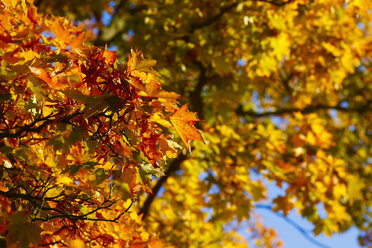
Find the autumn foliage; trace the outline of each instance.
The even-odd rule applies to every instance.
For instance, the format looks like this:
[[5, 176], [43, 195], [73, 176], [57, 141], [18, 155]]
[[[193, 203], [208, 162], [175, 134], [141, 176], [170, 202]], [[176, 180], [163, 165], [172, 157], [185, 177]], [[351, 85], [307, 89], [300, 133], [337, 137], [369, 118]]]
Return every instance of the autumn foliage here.
[[162, 90], [158, 74], [152, 69], [156, 61], [144, 59], [141, 52], [132, 51], [126, 64], [116, 61], [116, 52], [84, 45], [84, 32], [63, 18], [49, 17], [39, 14], [30, 1], [3, 1], [1, 8], [1, 117], [1, 165], [1, 229], [8, 246], [51, 246], [55, 244], [72, 247], [82, 247], [87, 240], [94, 246], [116, 244], [120, 247], [131, 246], [144, 247], [148, 242], [151, 246], [159, 247], [157, 240], [143, 228], [140, 217], [130, 209], [139, 192], [151, 193], [149, 181], [156, 171], [160, 172], [166, 158], [176, 156], [178, 147], [171, 139], [173, 135], [161, 129], [161, 125], [176, 129], [187, 147], [190, 139], [203, 140], [193, 124], [198, 120], [195, 115], [187, 110], [187, 105], [178, 108], [177, 94]]
[[[1, 0], [0, 8], [0, 247], [153, 247], [247, 247], [249, 242], [258, 247], [281, 247], [283, 243], [272, 229], [257, 216], [256, 209], [267, 209], [285, 220], [290, 212], [297, 212], [313, 225], [312, 233], [331, 235], [356, 227], [360, 230], [359, 244], [371, 246], [372, 214], [371, 209], [372, 147], [371, 20], [371, 3], [367, 0], [334, 0], [310, 1], [306, 0], [204, 1], [129, 1]], [[315, 244], [322, 246], [298, 226], [300, 234]], [[282, 191], [277, 196], [269, 192], [274, 187]]]

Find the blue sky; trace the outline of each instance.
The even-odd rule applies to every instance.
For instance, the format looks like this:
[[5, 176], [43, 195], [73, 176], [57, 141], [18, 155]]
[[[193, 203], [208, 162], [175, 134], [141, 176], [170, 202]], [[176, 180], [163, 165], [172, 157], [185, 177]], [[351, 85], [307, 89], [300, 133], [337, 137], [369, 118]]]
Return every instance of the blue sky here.
[[[257, 209], [256, 212], [260, 214], [262, 218], [265, 225], [272, 227], [276, 230], [279, 236], [284, 242], [284, 248], [320, 248], [316, 245], [307, 240], [298, 230], [291, 225], [287, 223], [280, 217], [274, 214], [267, 210], [263, 209]], [[320, 235], [315, 237], [310, 234], [314, 239], [332, 248], [355, 248], [359, 247], [357, 240], [358, 232], [356, 228], [353, 228], [342, 234], [334, 234], [331, 238], [324, 235]], [[306, 229], [312, 229], [312, 225], [300, 216], [294, 212], [291, 212], [287, 217], [294, 221], [301, 226]]]
[[[254, 213], [258, 213], [261, 217], [265, 226], [272, 227], [277, 231], [279, 237], [284, 243], [285, 248], [321, 248], [307, 239], [292, 225], [288, 223], [281, 217], [269, 210], [257, 208]], [[311, 232], [313, 225], [297, 213], [296, 210], [292, 210], [286, 217], [304, 229], [309, 231], [308, 235], [315, 240], [325, 245], [330, 248], [356, 248], [360, 247], [357, 240], [358, 234], [358, 230], [354, 228], [349, 229], [347, 232], [339, 234], [334, 234], [330, 237], [326, 236], [323, 234], [316, 236]], [[284, 195], [283, 190], [277, 187], [274, 183], [270, 183], [264, 180], [263, 180], [268, 190], [268, 198], [272, 199], [279, 195]], [[257, 178], [263, 179], [259, 174]]]

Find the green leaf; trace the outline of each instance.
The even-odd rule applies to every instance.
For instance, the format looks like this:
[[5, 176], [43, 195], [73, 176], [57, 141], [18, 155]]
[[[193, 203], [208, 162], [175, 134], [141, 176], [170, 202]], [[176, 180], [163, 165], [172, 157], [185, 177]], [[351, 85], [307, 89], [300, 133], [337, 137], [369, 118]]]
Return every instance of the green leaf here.
[[78, 141], [80, 141], [87, 137], [85, 130], [82, 127], [78, 126], [74, 126], [71, 131], [68, 140], [67, 138], [67, 143], [73, 145]]
[[13, 150], [13, 148], [11, 147], [5, 146], [1, 146], [0, 149], [0, 153], [7, 154], [12, 152]]
[[[145, 175], [155, 175], [157, 177], [161, 177], [165, 175], [164, 173], [164, 169], [160, 167], [156, 168], [151, 164], [149, 163], [145, 164], [142, 164], [141, 166], [143, 170], [144, 171], [140, 170], [140, 174], [142, 178], [142, 174]], [[147, 182], [147, 179], [146, 180]]]
[[68, 60], [68, 57], [64, 55], [60, 54], [53, 54], [46, 56], [43, 54], [41, 54], [43, 59], [44, 59], [48, 62], [50, 63], [57, 62], [61, 62], [65, 63], [66, 60]]
[[114, 181], [116, 190], [122, 195], [123, 199], [127, 199], [131, 198], [131, 196], [130, 189], [127, 183], [118, 181]]
[[23, 212], [18, 212], [10, 217], [10, 224], [8, 228], [8, 234], [9, 245], [14, 244], [18, 244], [22, 248], [28, 248], [31, 243], [36, 246], [39, 242], [41, 238], [40, 234], [44, 230], [34, 223], [28, 222], [26, 217]]
[[49, 139], [48, 143], [52, 145], [53, 145], [55, 151], [59, 150], [65, 147], [65, 141], [63, 137], [61, 136], [56, 136], [56, 137]]
[[3, 101], [7, 101], [11, 99], [12, 95], [9, 93], [5, 93], [7, 94], [0, 94], [0, 100]]
[[30, 151], [29, 152], [29, 148], [25, 147], [22, 147], [18, 149], [17, 149], [14, 154], [16, 158], [21, 159], [19, 160], [27, 161], [29, 158], [28, 154]]
[[82, 164], [75, 164], [68, 166], [62, 173], [70, 172], [69, 173], [70, 175], [74, 175], [75, 173], [79, 171], [82, 166]]
[[146, 72], [152, 72], [151, 68], [155, 66], [156, 65], [156, 61], [155, 60], [147, 59], [141, 59], [143, 60], [138, 60], [136, 66], [136, 70], [138, 70]]
[[99, 163], [94, 161], [89, 161], [82, 164], [82, 166], [86, 169], [92, 169], [97, 165], [99, 165]]
[[99, 164], [98, 162], [93, 161], [89, 161], [81, 164], [74, 164], [67, 167], [63, 172], [64, 173], [69, 172], [70, 175], [73, 175], [79, 171], [82, 167], [89, 170], [94, 169], [95, 166]]
[[90, 154], [94, 154], [95, 150], [95, 149], [97, 146], [98, 142], [95, 140], [87, 140], [86, 142], [87, 148], [88, 146], [89, 152]]
[[142, 181], [142, 182], [146, 183], [150, 183], [149, 182], [151, 178], [150, 173], [146, 172], [143, 170], [139, 170], [139, 174]]
[[102, 168], [100, 168], [94, 171], [94, 175], [96, 176], [96, 183], [99, 184], [100, 184], [107, 179], [106, 171]]
[[75, 90], [66, 90], [62, 92], [69, 97], [82, 102], [85, 103], [87, 102], [87, 96], [83, 94], [79, 91]]
[[123, 100], [116, 96], [110, 96], [104, 99], [106, 103], [107, 103], [110, 108], [112, 108], [116, 107], [117, 104]]

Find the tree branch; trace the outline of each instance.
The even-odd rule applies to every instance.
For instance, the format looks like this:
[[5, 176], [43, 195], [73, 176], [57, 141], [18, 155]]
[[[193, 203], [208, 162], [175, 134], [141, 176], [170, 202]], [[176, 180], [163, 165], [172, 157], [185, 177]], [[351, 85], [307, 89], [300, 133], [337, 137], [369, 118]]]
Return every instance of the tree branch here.
[[182, 162], [186, 160], [187, 156], [181, 153], [177, 158], [172, 161], [170, 165], [167, 169], [164, 176], [161, 177], [153, 188], [152, 190], [152, 194], [149, 195], [141, 208], [139, 212], [139, 214], [143, 214], [143, 220], [147, 217], [150, 207], [153, 201], [157, 195], [162, 186], [172, 174], [176, 171], [180, 169], [180, 166]]
[[[55, 114], [51, 114], [47, 116], [40, 118], [35, 119], [32, 123], [28, 124], [26, 124], [20, 127], [16, 127], [8, 129], [0, 129], [0, 139], [9, 138], [20, 138], [28, 134], [29, 133], [40, 133], [44, 127], [45, 128], [48, 125], [56, 122], [57, 118], [61, 118], [59, 122], [69, 124], [69, 121], [75, 117], [81, 114], [83, 114], [79, 112], [76, 112], [72, 114], [67, 116], [61, 117], [63, 116], [59, 116], [59, 113]], [[17, 129], [17, 131], [13, 132], [10, 131], [14, 129]], [[38, 126], [35, 126], [40, 123], [42, 123]], [[56, 117], [53, 119], [51, 118]]]
[[243, 110], [243, 106], [241, 104], [235, 111], [237, 115], [244, 116], [248, 116], [256, 118], [270, 116], [274, 115], [275, 116], [282, 116], [288, 114], [292, 114], [295, 112], [299, 112], [303, 114], [308, 114], [316, 112], [320, 110], [328, 110], [332, 109], [337, 110], [343, 112], [354, 112], [363, 113], [370, 110], [370, 105], [372, 104], [372, 100], [368, 100], [364, 105], [353, 107], [347, 108], [349, 107], [343, 107], [341, 106], [341, 102], [334, 106], [330, 105], [320, 104], [307, 106], [304, 108], [287, 108], [279, 109], [275, 111], [269, 111], [260, 113], [253, 111], [247, 111]]
[[[221, 8], [219, 13], [215, 15], [205, 19], [205, 20], [199, 23], [193, 23], [191, 26], [190, 34], [191, 33], [195, 31], [195, 30], [200, 29], [204, 27], [206, 27], [214, 23], [220, 19], [225, 13], [227, 13], [237, 6], [237, 5], [242, 2], [237, 1], [237, 2], [231, 4], [223, 7]], [[282, 6], [291, 2], [293, 0], [281, 1], [261, 0], [249, 0], [247, 1], [241, 1], [244, 2], [252, 1], [255, 2], [263, 2], [272, 4], [276, 6]]]
[[[171, 175], [175, 172], [180, 169], [181, 163], [187, 159], [187, 156], [181, 153], [177, 158], [172, 161], [170, 165], [167, 169], [164, 176], [159, 179], [155, 185], [152, 190], [152, 194], [149, 194], [139, 212], [141, 214], [143, 214], [143, 220], [147, 217], [151, 205], [157, 194], [163, 185]], [[207, 78], [206, 73], [207, 71], [204, 65], [200, 61], [195, 61], [194, 64], [199, 68], [200, 72], [198, 78], [197, 83], [194, 89], [190, 94], [191, 108], [194, 112], [195, 110], [198, 114], [199, 118], [203, 119], [204, 115], [203, 108], [203, 102], [201, 97], [201, 93], [203, 88], [207, 83], [209, 79]]]
[[194, 89], [190, 94], [191, 110], [197, 112], [200, 119], [204, 119], [203, 100], [201, 96], [202, 91], [204, 86], [207, 84], [210, 79], [211, 78], [207, 78], [207, 74], [206, 76], [207, 71], [206, 67], [199, 61], [195, 61], [193, 62], [199, 69], [199, 74], [196, 85]]
[[269, 3], [271, 4], [279, 7], [289, 3], [293, 1], [293, 0], [282, 1], [278, 1], [264, 0], [252, 0], [250, 1], [262, 2]]
[[330, 248], [330, 247], [316, 240], [309, 235], [310, 231], [305, 230], [305, 229], [292, 220], [283, 215], [283, 214], [273, 211], [272, 206], [268, 205], [264, 205], [258, 204], [254, 206], [256, 207], [254, 208], [260, 209], [264, 209], [269, 211], [273, 214], [281, 218], [285, 221], [292, 226], [302, 234], [304, 238], [305, 238], [310, 242], [322, 248]]
[[[112, 205], [116, 203], [116, 201], [114, 202], [110, 202], [109, 205], [105, 206], [100, 206], [96, 208], [85, 214], [80, 215], [76, 215], [64, 213], [61, 211], [57, 211], [63, 213], [59, 215], [46, 215], [48, 216], [44, 218], [42, 217], [35, 217], [31, 218], [33, 222], [38, 220], [47, 222], [53, 219], [59, 218], [63, 218], [73, 220], [97, 221], [109, 222], [113, 222], [118, 223], [118, 221], [121, 217], [123, 215], [128, 212], [134, 203], [136, 201], [132, 201], [130, 205], [123, 211], [113, 219], [95, 218], [87, 217], [90, 215], [98, 212], [99, 210], [104, 209], [109, 209]], [[42, 210], [51, 210], [55, 211], [57, 209], [51, 208], [42, 208]]]
[[223, 15], [231, 10], [239, 4], [239, 2], [235, 2], [235, 3], [222, 7], [219, 13], [215, 15], [210, 17], [199, 23], [195, 23], [191, 24], [190, 34], [191, 32], [192, 34], [195, 30], [200, 29], [204, 27], [206, 27], [214, 23], [222, 17]]
[[[30, 173], [31, 182], [25, 178], [23, 178], [26, 185], [18, 185], [9, 189], [8, 191], [4, 191], [0, 190], [0, 197], [4, 197], [13, 201], [21, 199], [26, 201], [31, 204], [30, 209], [33, 212], [30, 217], [32, 221], [40, 220], [41, 221], [48, 221], [59, 218], [63, 219], [93, 221], [118, 222], [121, 216], [129, 211], [134, 202], [131, 203], [129, 207], [120, 213], [114, 218], [110, 219], [90, 217], [95, 213], [99, 213], [100, 210], [106, 209], [110, 210], [112, 206], [118, 202], [118, 200], [112, 200], [111, 195], [107, 197], [104, 197], [103, 201], [94, 200], [91, 198], [80, 197], [81, 191], [66, 193], [65, 188], [59, 193], [57, 195], [48, 197], [47, 194], [49, 191], [58, 187], [55, 183], [55, 178], [50, 175], [48, 177], [45, 181], [36, 181], [36, 178]], [[66, 207], [64, 203], [79, 200], [79, 204], [82, 205], [89, 206], [89, 211], [84, 213], [78, 208], [74, 208]], [[13, 181], [17, 179], [13, 175], [26, 174], [25, 171], [14, 169], [10, 169], [9, 178]], [[40, 211], [46, 211], [46, 217], [39, 216]], [[54, 205], [58, 207], [49, 207]]]
[[[172, 174], [176, 171], [180, 169], [180, 165], [188, 156], [181, 154], [177, 157], [179, 158], [174, 159], [166, 171], [164, 176], [159, 179], [155, 185], [152, 190], [152, 194], [147, 197], [143, 205], [140, 209], [139, 214], [143, 214], [143, 219], [145, 219], [149, 213], [150, 207], [157, 194], [163, 185]], [[199, 118], [203, 119], [204, 115], [203, 106], [203, 99], [201, 98], [201, 94], [203, 87], [207, 84], [210, 79], [206, 76], [207, 70], [202, 63], [198, 61], [192, 62], [198, 67], [200, 72], [198, 78], [197, 83], [194, 89], [190, 94], [191, 108], [194, 112], [195, 110], [198, 114]], [[239, 4], [239, 1], [221, 8], [219, 13], [204, 20], [199, 23], [192, 23], [188, 35], [178, 38], [181, 39], [186, 39], [196, 30], [211, 25], [217, 21], [226, 13], [230, 11]], [[266, 2], [280, 6], [290, 2], [291, 0], [284, 2], [277, 3], [277, 2], [265, 0], [255, 0], [258, 1]]]
[[[198, 23], [192, 23], [188, 32], [188, 34], [177, 38], [187, 40], [192, 33], [197, 30], [211, 25], [220, 19], [224, 14], [229, 12], [242, 2], [238, 1], [232, 4], [222, 7], [220, 10], [220, 12]], [[105, 41], [101, 39], [101, 33], [100, 31], [97, 38], [94, 42], [94, 46], [104, 46], [105, 44], [109, 44], [119, 37], [122, 33], [123, 30], [117, 30], [116, 34], [111, 37], [110, 39]], [[255, 2], [262, 2], [271, 4], [279, 7], [289, 3], [294, 0], [281, 1], [263, 0], [248, 0], [248, 1], [241, 1], [246, 2], [250, 1]], [[113, 17], [110, 24], [113, 23], [116, 18], [120, 18], [120, 15], [118, 15], [118, 11], [128, 2], [124, 0], [118, 4], [115, 10]], [[133, 8], [129, 9], [129, 13], [132, 15], [136, 14], [147, 8], [147, 5], [138, 5]]]

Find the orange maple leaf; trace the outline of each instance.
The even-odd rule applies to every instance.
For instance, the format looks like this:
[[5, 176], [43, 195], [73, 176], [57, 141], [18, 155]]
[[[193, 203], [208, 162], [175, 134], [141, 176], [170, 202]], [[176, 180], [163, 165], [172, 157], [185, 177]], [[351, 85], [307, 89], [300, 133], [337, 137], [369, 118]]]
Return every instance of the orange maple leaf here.
[[49, 27], [50, 29], [56, 37], [56, 39], [66, 44], [66, 45], [70, 45], [71, 49], [71, 51], [75, 52], [79, 48], [83, 47], [83, 43], [85, 39], [85, 36], [83, 32], [79, 31], [72, 31], [72, 29], [68, 22], [66, 22], [63, 18], [59, 18], [54, 21], [52, 21], [48, 22]]
[[189, 112], [187, 108], [189, 104], [185, 104], [173, 114], [170, 118], [170, 120], [172, 124], [180, 136], [182, 140], [188, 148], [191, 153], [191, 148], [189, 144], [190, 139], [191, 140], [195, 140], [204, 141], [199, 131], [194, 127], [194, 123], [201, 120], [196, 116], [196, 114], [192, 112]]
[[44, 69], [28, 66], [31, 72], [36, 76], [50, 85], [53, 86], [53, 83], [52, 78]]
[[151, 59], [144, 59], [143, 55], [141, 51], [136, 52], [133, 50], [131, 50], [131, 55], [129, 55], [127, 66], [127, 71], [130, 72], [137, 70], [147, 72], [151, 72], [151, 68], [155, 66], [156, 65], [156, 61]]
[[107, 45], [106, 43], [104, 52], [103, 55], [104, 59], [105, 57], [105, 62], [110, 65], [111, 65], [115, 62], [117, 55], [115, 51], [110, 51], [107, 49]]
[[153, 80], [151, 81], [145, 85], [144, 90], [144, 91], [148, 96], [156, 98], [179, 99], [177, 98], [181, 97], [177, 94], [173, 92], [168, 92], [161, 89], [160, 82], [157, 81], [157, 80]]
[[63, 82], [60, 77], [56, 76], [52, 77], [48, 72], [41, 68], [39, 68], [28, 66], [28, 67], [32, 74], [33, 74], [37, 77], [45, 82], [51, 87], [57, 89], [62, 89], [66, 88], [66, 85], [63, 84]]

